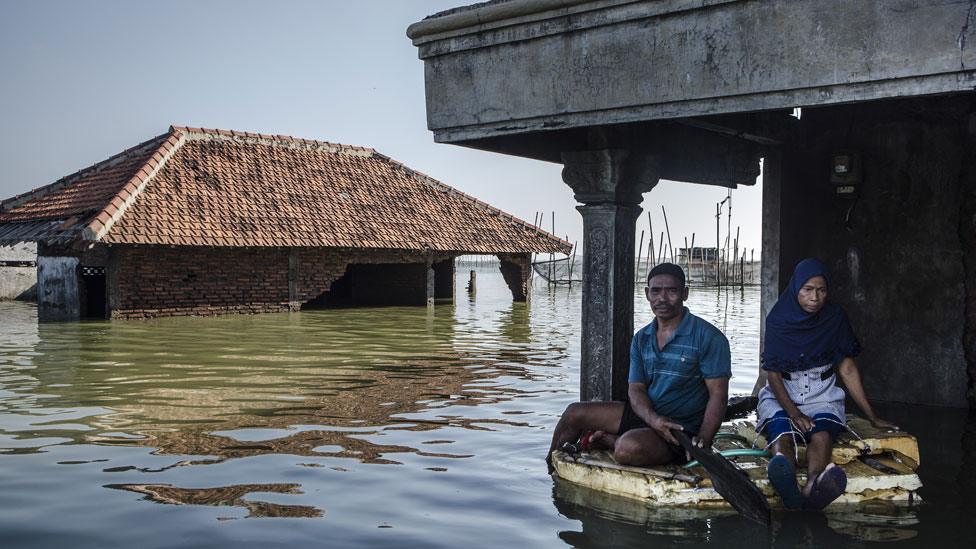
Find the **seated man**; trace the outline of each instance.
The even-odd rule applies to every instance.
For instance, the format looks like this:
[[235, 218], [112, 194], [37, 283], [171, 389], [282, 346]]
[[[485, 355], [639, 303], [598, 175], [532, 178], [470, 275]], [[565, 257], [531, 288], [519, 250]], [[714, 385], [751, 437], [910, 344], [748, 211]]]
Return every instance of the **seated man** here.
[[694, 444], [708, 448], [725, 414], [728, 396], [728, 381], [731, 376], [729, 341], [716, 327], [692, 314], [683, 304], [689, 295], [683, 270], [678, 265], [663, 263], [651, 269], [645, 293], [656, 319], [635, 334], [631, 344], [628, 397], [626, 402], [584, 402], [570, 404], [556, 426], [547, 460], [552, 473], [551, 452], [566, 443], [579, 440], [584, 449], [596, 447], [612, 449], [614, 458], [620, 465], [651, 466], [681, 461], [688, 457], [669, 430], [680, 429], [693, 435]]

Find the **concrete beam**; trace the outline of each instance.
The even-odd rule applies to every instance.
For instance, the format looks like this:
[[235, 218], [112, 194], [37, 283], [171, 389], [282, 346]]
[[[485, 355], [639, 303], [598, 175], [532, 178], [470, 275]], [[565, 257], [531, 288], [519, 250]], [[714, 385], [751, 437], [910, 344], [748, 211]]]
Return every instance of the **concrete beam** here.
[[608, 0], [584, 2], [569, 0], [518, 0], [458, 10], [416, 24], [407, 30], [425, 63], [428, 123], [437, 141], [463, 144], [486, 138], [613, 124], [769, 110], [968, 91], [976, 85], [976, 28], [973, 2], [945, 2], [941, 0], [896, 0], [877, 2], [768, 0], [761, 2], [741, 0]]

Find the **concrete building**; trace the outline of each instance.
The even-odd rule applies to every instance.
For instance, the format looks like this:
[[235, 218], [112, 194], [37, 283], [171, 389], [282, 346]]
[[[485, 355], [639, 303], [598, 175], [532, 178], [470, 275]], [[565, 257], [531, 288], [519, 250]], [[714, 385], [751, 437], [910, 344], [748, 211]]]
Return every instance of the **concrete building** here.
[[663, 179], [730, 187], [753, 184], [763, 161], [763, 311], [770, 308], [799, 258], [815, 255], [835, 272], [830, 295], [846, 307], [866, 350], [859, 360], [869, 395], [882, 400], [957, 407], [976, 404], [976, 49], [976, 2], [792, 0], [509, 0], [486, 2], [437, 14], [411, 26], [407, 31], [425, 65], [428, 122], [435, 140], [564, 164], [563, 179], [576, 195], [584, 223], [584, 293], [581, 397], [586, 400], [619, 398], [625, 395], [628, 345], [633, 329], [632, 291], [635, 223], [641, 197]]
[[42, 188], [5, 200], [0, 205], [0, 246], [36, 244], [38, 316], [43, 321], [84, 318], [140, 318], [161, 316], [288, 311], [310, 306], [350, 305], [425, 304], [454, 297], [454, 257], [465, 254], [497, 254], [502, 272], [516, 300], [527, 300], [531, 253], [568, 253], [571, 244], [369, 149], [287, 137], [173, 126], [168, 132]]

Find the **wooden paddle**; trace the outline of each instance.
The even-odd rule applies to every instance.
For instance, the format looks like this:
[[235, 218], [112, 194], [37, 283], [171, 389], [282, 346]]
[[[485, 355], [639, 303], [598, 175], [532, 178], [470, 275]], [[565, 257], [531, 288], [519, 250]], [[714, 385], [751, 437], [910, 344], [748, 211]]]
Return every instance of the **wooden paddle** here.
[[746, 474], [722, 456], [708, 448], [702, 448], [695, 445], [687, 434], [680, 430], [672, 429], [671, 433], [684, 449], [699, 462], [708, 474], [715, 490], [743, 516], [758, 523], [768, 526], [770, 522], [770, 511], [766, 498], [755, 484], [751, 482]]

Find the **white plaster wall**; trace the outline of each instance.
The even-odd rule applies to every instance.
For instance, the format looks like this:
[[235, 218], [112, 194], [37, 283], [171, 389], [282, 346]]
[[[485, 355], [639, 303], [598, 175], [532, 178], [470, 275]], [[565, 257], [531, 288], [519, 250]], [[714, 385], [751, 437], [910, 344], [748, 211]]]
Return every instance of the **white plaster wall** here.
[[37, 262], [37, 244], [32, 242], [23, 242], [12, 245], [0, 245], [0, 300], [7, 300], [18, 299], [32, 301], [36, 300], [37, 269], [34, 265], [21, 267], [3, 266], [2, 261], [24, 261]]

